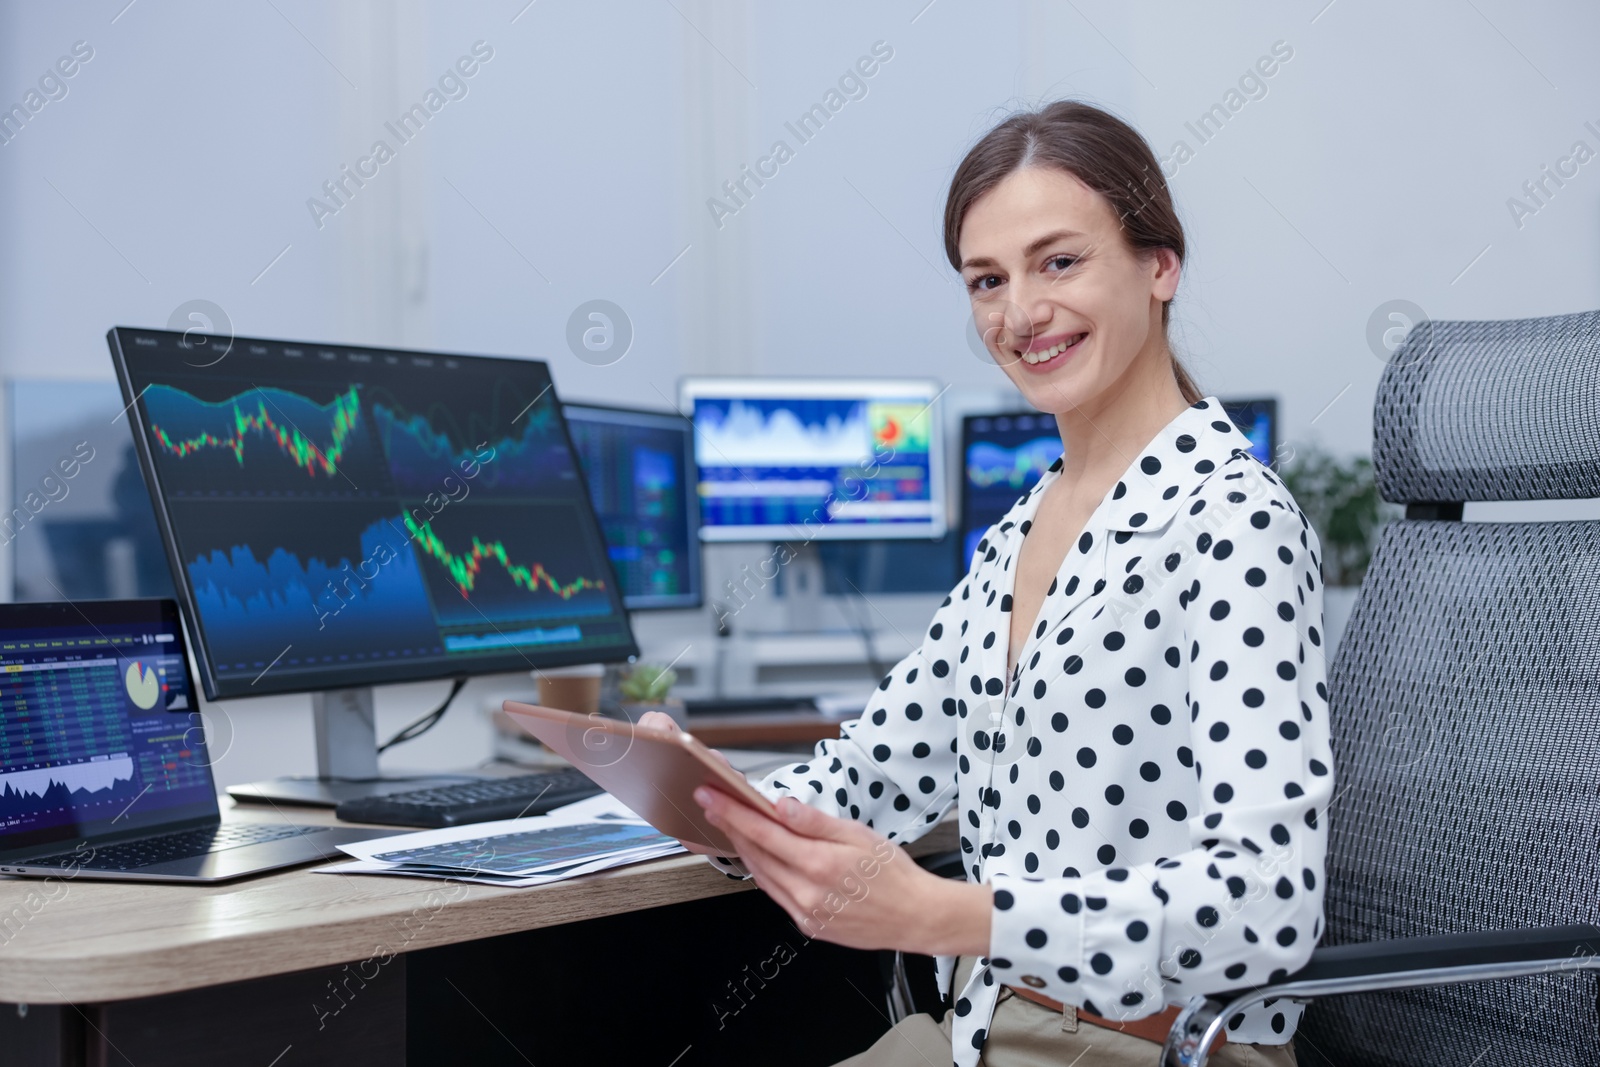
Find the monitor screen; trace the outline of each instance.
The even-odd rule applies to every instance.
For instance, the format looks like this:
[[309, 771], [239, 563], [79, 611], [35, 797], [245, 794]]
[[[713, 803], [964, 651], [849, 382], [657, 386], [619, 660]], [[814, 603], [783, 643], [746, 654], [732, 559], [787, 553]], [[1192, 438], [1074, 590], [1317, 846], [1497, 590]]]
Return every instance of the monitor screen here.
[[109, 337], [138, 446], [209, 696], [216, 698], [354, 686], [627, 658], [637, 650], [546, 364], [537, 361], [237, 338], [219, 359], [214, 346], [189, 348], [177, 332], [116, 328]]
[[1054, 415], [1035, 413], [966, 416], [963, 420], [961, 449], [962, 479], [958, 567], [965, 573], [977, 544], [989, 527], [999, 520], [1028, 488], [1032, 487], [1063, 451]]
[[176, 604], [168, 599], [0, 605], [0, 853], [107, 831], [136, 830], [150, 825], [217, 815], [217, 804], [197, 702], [190, 686], [184, 642]]
[[[959, 565], [964, 573], [978, 544], [989, 527], [1000, 520], [1023, 492], [1032, 487], [1063, 450], [1054, 415], [1028, 413], [965, 416], [962, 427]], [[1250, 441], [1249, 451], [1263, 464], [1272, 465], [1277, 447], [1277, 404], [1274, 398], [1245, 400], [1222, 400], [1225, 411]]]
[[938, 538], [946, 528], [941, 421], [933, 407], [941, 392], [934, 382], [917, 380], [711, 378], [686, 380], [681, 388], [684, 408], [694, 419], [702, 540], [721, 541], [857, 538]]
[[701, 605], [700, 556], [691, 423], [677, 414], [567, 403], [564, 411], [627, 608], [634, 610], [656, 608], [695, 608]]
[[1275, 463], [1278, 441], [1278, 426], [1277, 401], [1273, 398], [1254, 398], [1256, 399], [1221, 400], [1233, 422], [1250, 441], [1249, 451], [1264, 465], [1271, 466]]

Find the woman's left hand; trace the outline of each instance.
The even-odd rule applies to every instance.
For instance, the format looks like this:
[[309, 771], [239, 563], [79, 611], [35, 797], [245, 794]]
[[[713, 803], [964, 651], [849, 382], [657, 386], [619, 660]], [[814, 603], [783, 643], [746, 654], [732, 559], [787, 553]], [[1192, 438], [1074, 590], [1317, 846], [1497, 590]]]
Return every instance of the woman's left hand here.
[[694, 794], [710, 821], [731, 839], [758, 886], [768, 893], [808, 936], [860, 949], [899, 949], [932, 955], [953, 954], [983, 955], [988, 951], [992, 889], [988, 886], [941, 878], [922, 869], [902, 849], [862, 823], [831, 816], [786, 796], [777, 803], [778, 821], [721, 791], [703, 785]]

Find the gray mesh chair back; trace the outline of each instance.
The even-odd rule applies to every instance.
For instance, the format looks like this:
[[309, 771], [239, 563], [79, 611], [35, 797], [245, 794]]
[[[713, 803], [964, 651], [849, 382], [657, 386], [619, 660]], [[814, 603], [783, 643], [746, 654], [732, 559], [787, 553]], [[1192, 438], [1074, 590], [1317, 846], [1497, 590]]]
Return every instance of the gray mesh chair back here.
[[[1600, 497], [1600, 312], [1519, 321], [1423, 323], [1414, 329], [1384, 372], [1375, 406], [1374, 463], [1382, 496], [1408, 506], [1408, 518], [1385, 527], [1329, 673], [1330, 715], [1337, 781], [1330, 819], [1325, 945], [1461, 932], [1600, 922], [1600, 521], [1473, 523], [1410, 516], [1452, 514], [1451, 502]], [[1309, 1006], [1296, 1039], [1302, 1067], [1422, 1067], [1435, 1064], [1480, 1067], [1600, 1064], [1600, 1028], [1594, 971], [1325, 998]]]

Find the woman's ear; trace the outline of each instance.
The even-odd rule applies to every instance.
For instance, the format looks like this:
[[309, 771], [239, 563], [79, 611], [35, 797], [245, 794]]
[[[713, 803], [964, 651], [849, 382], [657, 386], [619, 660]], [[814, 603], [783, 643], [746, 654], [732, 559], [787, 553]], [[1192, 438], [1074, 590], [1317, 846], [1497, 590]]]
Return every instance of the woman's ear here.
[[1166, 304], [1174, 298], [1179, 282], [1182, 268], [1180, 260], [1176, 252], [1168, 248], [1155, 249], [1151, 259], [1153, 272], [1151, 277], [1152, 287], [1152, 297], [1162, 304]]

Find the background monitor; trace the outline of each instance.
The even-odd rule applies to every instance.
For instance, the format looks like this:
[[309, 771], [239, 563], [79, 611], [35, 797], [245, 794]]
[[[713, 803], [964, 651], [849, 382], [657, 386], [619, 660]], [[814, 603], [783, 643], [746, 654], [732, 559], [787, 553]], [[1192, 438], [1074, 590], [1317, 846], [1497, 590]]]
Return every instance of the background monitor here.
[[[963, 574], [984, 532], [1003, 517], [1021, 494], [1034, 485], [1063, 450], [1054, 416], [1030, 412], [967, 416], [963, 419], [960, 460], [961, 472], [958, 565]], [[1250, 441], [1249, 451], [1263, 464], [1272, 465], [1277, 449], [1277, 401], [1271, 397], [1241, 400], [1222, 400], [1225, 411]]]
[[1277, 400], [1273, 398], [1253, 398], [1255, 399], [1221, 400], [1233, 423], [1250, 439], [1250, 452], [1264, 465], [1273, 466], [1276, 461], [1278, 442], [1278, 421]]
[[957, 564], [964, 573], [983, 534], [1008, 511], [1022, 493], [1035, 484], [1063, 450], [1054, 415], [1035, 413], [1011, 414], [975, 415], [963, 417], [961, 449], [960, 535]]
[[191, 347], [193, 335], [118, 327], [109, 334], [113, 357], [208, 696], [214, 699], [276, 692], [309, 691], [627, 658], [638, 651], [546, 364], [534, 361], [240, 338]]
[[683, 382], [682, 401], [694, 420], [703, 541], [802, 540], [845, 538], [938, 538], [946, 528], [942, 426], [932, 406], [940, 391], [935, 382], [916, 380], [702, 378]]
[[171, 574], [149, 496], [142, 479], [132, 439], [120, 414], [124, 405], [117, 382], [17, 379], [7, 383], [7, 431], [11, 471], [11, 499], [0, 524], [0, 542], [11, 546], [11, 600], [29, 602], [90, 599], [174, 596]]
[[627, 608], [631, 610], [659, 608], [698, 608], [702, 600], [692, 423], [675, 413], [569, 403], [562, 405]]

